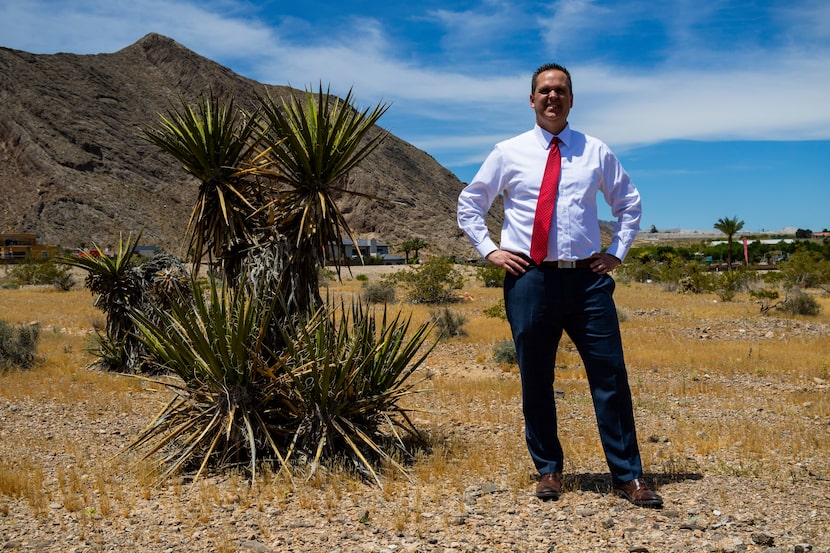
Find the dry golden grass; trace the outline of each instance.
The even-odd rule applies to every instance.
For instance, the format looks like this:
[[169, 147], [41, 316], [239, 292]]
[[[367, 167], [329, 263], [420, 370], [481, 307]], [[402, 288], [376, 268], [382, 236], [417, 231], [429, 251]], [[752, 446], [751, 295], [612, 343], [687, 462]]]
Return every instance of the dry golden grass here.
[[[7, 322], [41, 322], [40, 360], [33, 370], [0, 375], [0, 407], [42, 405], [45, 423], [0, 428], [0, 514], [9, 508], [4, 498], [24, 499], [35, 514], [45, 512], [53, 503], [82, 518], [85, 529], [93, 535], [101, 521], [126, 517], [148, 501], [197, 494], [195, 500], [170, 502], [181, 526], [213, 527], [217, 552], [234, 550], [221, 525], [216, 526], [216, 508], [260, 511], [267, 503], [336, 520], [344, 506], [361, 507], [360, 494], [376, 493], [390, 508], [382, 512], [371, 503], [362, 518], [373, 521], [388, 516], [391, 529], [421, 534], [437, 522], [423, 515], [434, 505], [449, 503], [460, 515], [465, 507], [458, 499], [472, 483], [498, 476], [496, 484], [515, 497], [532, 487], [532, 465], [525, 449], [520, 403], [520, 386], [516, 369], [493, 362], [492, 346], [511, 337], [506, 322], [482, 314], [501, 298], [501, 289], [483, 288], [470, 276], [462, 293], [470, 298], [449, 307], [466, 317], [466, 336], [439, 342], [422, 371], [424, 393], [413, 396], [414, 420], [426, 435], [432, 449], [420, 453], [410, 468], [414, 485], [394, 470], [385, 471], [383, 490], [372, 492], [347, 469], [333, 466], [306, 482], [303, 475], [272, 474], [265, 467], [253, 487], [242, 475], [233, 474], [191, 485], [172, 480], [162, 491], [148, 487], [149, 478], [132, 475], [110, 458], [150, 419], [167, 395], [134, 379], [85, 368], [93, 359], [83, 351], [89, 332], [103, 320], [87, 291], [58, 292], [47, 288], [0, 289], [0, 312]], [[713, 295], [688, 296], [665, 292], [653, 285], [617, 285], [617, 303], [628, 314], [622, 328], [646, 471], [664, 478], [693, 473], [736, 475], [772, 474], [789, 479], [800, 463], [809, 463], [811, 470], [830, 478], [830, 444], [826, 429], [830, 413], [826, 381], [830, 380], [830, 334], [825, 326], [817, 333], [803, 332], [804, 325], [830, 325], [830, 298], [819, 296], [823, 312], [815, 318], [773, 316], [782, 321], [771, 336], [753, 331], [763, 318], [748, 295], [727, 303], [716, 302]], [[581, 479], [607, 472], [597, 434], [587, 383], [578, 355], [565, 338], [557, 360], [556, 385], [565, 395], [558, 403], [561, 434], [568, 462], [566, 488], [579, 488]], [[331, 298], [359, 296], [362, 283], [345, 274], [344, 281], [327, 283]], [[428, 319], [431, 307], [401, 304], [388, 309], [411, 312], [415, 323]], [[370, 281], [380, 277], [368, 271]], [[711, 338], [701, 339], [703, 328]]]

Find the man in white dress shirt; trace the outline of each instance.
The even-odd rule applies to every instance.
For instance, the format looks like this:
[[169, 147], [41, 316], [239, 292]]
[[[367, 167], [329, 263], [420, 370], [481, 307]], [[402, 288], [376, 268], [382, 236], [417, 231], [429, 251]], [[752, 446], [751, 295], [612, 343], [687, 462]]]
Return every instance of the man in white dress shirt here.
[[[662, 498], [648, 487], [643, 478], [631, 398], [613, 294], [615, 284], [609, 273], [623, 261], [639, 229], [641, 206], [639, 193], [613, 153], [603, 142], [569, 128], [568, 117], [574, 98], [570, 74], [564, 66], [548, 63], [536, 70], [531, 81], [530, 108], [534, 108], [536, 123], [532, 130], [497, 144], [458, 199], [458, 222], [473, 246], [490, 263], [506, 270], [504, 289], [505, 306], [516, 348], [522, 383], [522, 400], [528, 450], [540, 475], [535, 494], [542, 499], [558, 499], [562, 491], [563, 452], [558, 436], [553, 387], [556, 350], [564, 330], [576, 345], [585, 366], [604, 452], [611, 474], [613, 491], [635, 505], [662, 508]], [[533, 237], [537, 208], [543, 177], [558, 184], [552, 202], [553, 214]], [[610, 246], [602, 252], [596, 201], [601, 193], [617, 221]], [[503, 195], [504, 221], [499, 246], [490, 237], [484, 218], [496, 196]], [[536, 261], [531, 259], [531, 242], [534, 246]], [[544, 234], [540, 247], [537, 235]]]

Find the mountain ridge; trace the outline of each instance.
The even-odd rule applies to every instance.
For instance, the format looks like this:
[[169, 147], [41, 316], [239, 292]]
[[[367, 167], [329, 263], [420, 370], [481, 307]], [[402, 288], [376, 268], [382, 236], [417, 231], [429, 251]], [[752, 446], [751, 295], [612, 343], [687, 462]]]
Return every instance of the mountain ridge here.
[[[68, 247], [116, 244], [120, 235], [143, 233], [142, 241], [182, 255], [184, 232], [196, 195], [197, 183], [179, 167], [176, 161], [144, 139], [144, 131], [157, 125], [159, 113], [166, 113], [182, 100], [191, 103], [209, 91], [233, 99], [238, 107], [252, 109], [258, 95], [269, 94], [277, 98], [304, 92], [286, 86], [266, 85], [240, 75], [162, 35], [152, 33], [114, 53], [86, 55], [63, 53], [45, 55], [0, 48], [0, 163], [0, 185], [4, 191], [0, 208], [0, 232], [27, 232], [37, 234], [40, 242]], [[363, 197], [344, 195], [337, 200], [355, 234], [361, 238], [376, 238], [395, 247], [405, 240], [419, 237], [431, 245], [427, 252], [468, 257], [474, 255], [455, 222], [456, 198], [464, 183], [425, 152], [391, 134], [351, 175], [351, 189], [388, 200], [380, 203]], [[494, 206], [491, 227], [496, 231], [501, 225], [500, 210]]]

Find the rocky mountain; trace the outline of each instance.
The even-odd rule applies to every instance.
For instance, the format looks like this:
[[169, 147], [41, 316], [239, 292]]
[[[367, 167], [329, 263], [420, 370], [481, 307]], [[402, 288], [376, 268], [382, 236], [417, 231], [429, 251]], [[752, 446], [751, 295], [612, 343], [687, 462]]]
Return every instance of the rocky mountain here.
[[[178, 105], [180, 99], [190, 102], [210, 91], [235, 98], [236, 106], [252, 106], [257, 94], [282, 96], [298, 92], [287, 87], [266, 85], [247, 79], [163, 36], [151, 33], [134, 44], [112, 54], [82, 55], [69, 54], [37, 55], [0, 47], [0, 232], [36, 232], [39, 242], [67, 247], [117, 244], [120, 234], [143, 232], [142, 243], [180, 254], [187, 222], [196, 194], [196, 182], [185, 174], [173, 159], [142, 138], [145, 130], [157, 125], [159, 115]], [[420, 237], [432, 246], [424, 253], [444, 253], [465, 256], [475, 255], [455, 224], [456, 196], [464, 184], [427, 154], [392, 135], [352, 174], [352, 189], [391, 200], [383, 203], [347, 195], [337, 200], [359, 238], [375, 238], [393, 248], [404, 240]], [[492, 220], [494, 229], [501, 225], [500, 215]]]

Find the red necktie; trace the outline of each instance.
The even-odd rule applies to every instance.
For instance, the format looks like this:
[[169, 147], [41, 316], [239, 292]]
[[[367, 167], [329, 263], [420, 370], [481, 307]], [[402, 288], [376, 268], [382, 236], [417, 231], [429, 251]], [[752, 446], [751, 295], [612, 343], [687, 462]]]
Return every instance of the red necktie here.
[[560, 138], [554, 137], [551, 142], [547, 161], [538, 198], [532, 233], [530, 252], [530, 256], [535, 263], [539, 264], [547, 257], [549, 232], [556, 199], [561, 169], [561, 156], [558, 144]]

